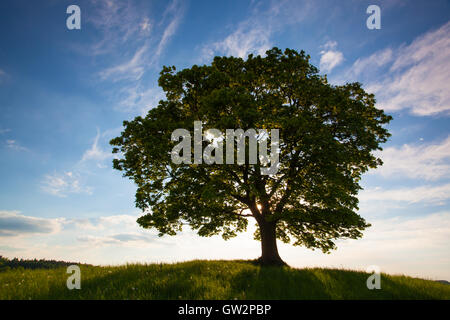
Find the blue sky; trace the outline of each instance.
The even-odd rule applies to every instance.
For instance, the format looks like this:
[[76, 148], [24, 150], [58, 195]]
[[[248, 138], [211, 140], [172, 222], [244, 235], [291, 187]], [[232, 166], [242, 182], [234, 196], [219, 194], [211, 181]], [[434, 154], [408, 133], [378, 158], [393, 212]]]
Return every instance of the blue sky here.
[[[162, 65], [175, 65], [178, 69], [208, 62], [216, 55], [245, 56], [250, 53], [262, 53], [274, 46], [306, 51], [315, 65], [335, 84], [360, 80], [368, 91], [375, 93], [379, 106], [395, 117], [389, 126], [393, 135], [380, 154], [386, 165], [366, 174], [361, 182], [365, 189], [360, 195], [360, 214], [373, 224], [362, 240], [338, 241], [338, 250], [328, 255], [302, 248], [280, 245], [280, 256], [293, 266], [323, 266], [362, 269], [374, 264], [386, 272], [450, 280], [450, 3], [446, 1], [300, 1], [108, 1], [1, 1], [0, 9], [0, 254], [8, 257], [51, 258], [100, 264], [112, 264], [128, 262], [179, 261], [197, 258], [256, 258], [260, 253], [260, 244], [252, 239], [252, 230], [230, 241], [223, 241], [220, 237], [200, 238], [188, 230], [177, 236], [157, 238], [155, 231], [141, 229], [135, 222], [140, 213], [134, 206], [134, 185], [112, 169], [109, 140], [120, 133], [123, 121], [145, 113], [164, 97], [156, 82]], [[373, 3], [381, 7], [381, 30], [370, 30], [366, 27], [367, 7]], [[75, 3], [81, 8], [81, 30], [68, 30], [66, 8]]]

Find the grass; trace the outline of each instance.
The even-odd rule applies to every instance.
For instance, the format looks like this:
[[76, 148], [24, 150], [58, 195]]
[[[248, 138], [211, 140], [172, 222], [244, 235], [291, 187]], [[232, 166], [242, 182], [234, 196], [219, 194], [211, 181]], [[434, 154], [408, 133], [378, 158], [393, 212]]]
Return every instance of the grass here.
[[196, 261], [171, 264], [129, 264], [121, 266], [108, 266], [104, 267], [81, 265], [81, 290], [67, 290], [66, 281], [69, 275], [64, 267], [53, 269], [13, 269], [0, 272], [0, 299], [150, 299], [450, 299], [450, 285], [404, 276], [381, 274], [381, 290], [367, 290], [366, 283], [369, 273], [337, 269], [312, 268], [300, 269], [285, 267], [260, 267], [248, 261]]

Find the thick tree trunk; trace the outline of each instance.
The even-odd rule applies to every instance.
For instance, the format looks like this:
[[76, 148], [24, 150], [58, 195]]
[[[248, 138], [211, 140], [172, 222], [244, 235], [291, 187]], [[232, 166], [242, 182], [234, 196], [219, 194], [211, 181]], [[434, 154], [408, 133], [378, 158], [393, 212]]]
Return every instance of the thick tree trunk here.
[[272, 222], [267, 222], [263, 217], [263, 221], [259, 221], [258, 223], [260, 231], [261, 239], [262, 256], [257, 261], [262, 265], [276, 265], [281, 266], [286, 264], [280, 257], [278, 252], [276, 238], [276, 223]]

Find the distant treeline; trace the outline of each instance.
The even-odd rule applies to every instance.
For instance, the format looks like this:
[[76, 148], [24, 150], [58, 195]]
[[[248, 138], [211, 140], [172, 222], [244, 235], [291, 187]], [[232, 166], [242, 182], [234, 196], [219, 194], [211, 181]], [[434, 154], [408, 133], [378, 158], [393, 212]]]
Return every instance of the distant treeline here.
[[71, 262], [63, 261], [51, 260], [39, 259], [41, 260], [34, 259], [30, 260], [13, 258], [15, 259], [9, 259], [0, 255], [0, 271], [5, 271], [5, 270], [21, 268], [26, 269], [51, 269], [77, 264], [79, 265], [80, 263]]

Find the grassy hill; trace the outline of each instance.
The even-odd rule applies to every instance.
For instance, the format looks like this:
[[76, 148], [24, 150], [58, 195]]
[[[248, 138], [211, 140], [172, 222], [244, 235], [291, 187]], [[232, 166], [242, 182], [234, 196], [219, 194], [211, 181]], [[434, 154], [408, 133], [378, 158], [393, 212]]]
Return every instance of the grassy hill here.
[[368, 290], [366, 286], [367, 273], [347, 270], [314, 268], [298, 269], [291, 268], [261, 267], [247, 261], [192, 261], [174, 264], [150, 264], [146, 265], [134, 264], [111, 267], [81, 265], [81, 290], [68, 290], [66, 286], [67, 275], [65, 266], [52, 269], [29, 269], [19, 268], [0, 271], [0, 299], [450, 299], [450, 285], [432, 281], [403, 276], [381, 275], [381, 290]]

